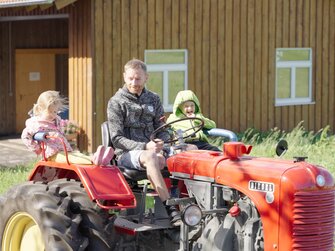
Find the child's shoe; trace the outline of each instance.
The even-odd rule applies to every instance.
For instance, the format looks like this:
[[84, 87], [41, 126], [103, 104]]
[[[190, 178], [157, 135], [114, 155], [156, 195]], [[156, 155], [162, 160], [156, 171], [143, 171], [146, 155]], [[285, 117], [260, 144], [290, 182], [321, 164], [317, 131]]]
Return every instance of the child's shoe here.
[[105, 152], [105, 147], [103, 145], [99, 145], [101, 146], [98, 146], [97, 151], [94, 153], [93, 158], [92, 160], [95, 165], [100, 166], [102, 164], [104, 152]]
[[102, 159], [102, 163], [100, 164], [105, 165], [109, 165], [114, 156], [114, 149], [111, 147], [107, 147], [105, 151]]

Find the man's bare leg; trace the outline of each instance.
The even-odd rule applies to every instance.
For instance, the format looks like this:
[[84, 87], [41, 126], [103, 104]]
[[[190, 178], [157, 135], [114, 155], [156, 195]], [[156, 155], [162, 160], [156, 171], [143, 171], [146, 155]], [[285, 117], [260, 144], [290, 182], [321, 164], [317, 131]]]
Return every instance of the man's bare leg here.
[[141, 164], [145, 166], [146, 168], [148, 178], [154, 187], [157, 192], [159, 197], [162, 201], [164, 205], [171, 220], [171, 224], [177, 226], [181, 225], [181, 219], [179, 210], [174, 206], [170, 206], [166, 205], [166, 201], [170, 198], [170, 195], [166, 186], [165, 182], [161, 173], [161, 168], [160, 164], [161, 164], [160, 160], [156, 153], [152, 151], [145, 151], [140, 155], [140, 160]]
[[144, 165], [145, 166], [148, 178], [154, 187], [159, 196], [162, 201], [166, 201], [170, 196], [167, 188], [161, 173], [158, 156], [155, 152], [149, 151], [145, 151], [141, 154], [140, 159], [140, 163]]

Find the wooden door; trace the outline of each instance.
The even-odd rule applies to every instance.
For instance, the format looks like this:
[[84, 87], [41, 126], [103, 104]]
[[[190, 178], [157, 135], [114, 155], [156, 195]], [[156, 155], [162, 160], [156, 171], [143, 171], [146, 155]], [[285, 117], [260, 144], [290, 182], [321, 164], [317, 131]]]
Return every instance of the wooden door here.
[[38, 97], [43, 91], [50, 90], [55, 90], [55, 53], [47, 50], [24, 50], [16, 50], [15, 65], [15, 72], [16, 107], [16, 133], [21, 133], [25, 126], [25, 122], [28, 117], [28, 112], [32, 108]]

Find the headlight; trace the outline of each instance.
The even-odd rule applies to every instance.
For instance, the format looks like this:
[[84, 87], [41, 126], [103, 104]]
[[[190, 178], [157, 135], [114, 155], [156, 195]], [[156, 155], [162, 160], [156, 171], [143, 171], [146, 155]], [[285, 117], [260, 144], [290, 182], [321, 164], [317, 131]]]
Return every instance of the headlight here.
[[200, 208], [197, 205], [191, 204], [187, 206], [186, 206], [182, 212], [182, 220], [186, 225], [191, 226], [195, 226], [200, 223], [202, 217], [202, 213]]
[[316, 178], [316, 183], [319, 187], [323, 187], [325, 184], [325, 179], [323, 175], [318, 175]]

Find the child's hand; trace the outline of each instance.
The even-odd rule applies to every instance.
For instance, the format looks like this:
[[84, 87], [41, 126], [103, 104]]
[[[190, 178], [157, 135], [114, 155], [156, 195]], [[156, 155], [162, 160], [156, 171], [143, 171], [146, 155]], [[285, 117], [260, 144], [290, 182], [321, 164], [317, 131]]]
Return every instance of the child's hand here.
[[187, 117], [192, 118], [196, 117], [194, 113], [186, 113], [186, 115]]
[[58, 137], [59, 134], [57, 132], [51, 131], [47, 133], [49, 134], [48, 135], [52, 136], [53, 137]]
[[64, 136], [60, 133], [55, 131], [51, 131], [47, 133], [49, 134], [49, 135], [53, 137], [60, 138], [64, 138]]

